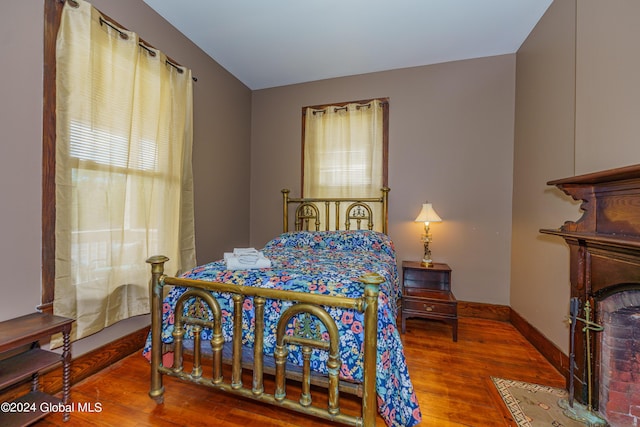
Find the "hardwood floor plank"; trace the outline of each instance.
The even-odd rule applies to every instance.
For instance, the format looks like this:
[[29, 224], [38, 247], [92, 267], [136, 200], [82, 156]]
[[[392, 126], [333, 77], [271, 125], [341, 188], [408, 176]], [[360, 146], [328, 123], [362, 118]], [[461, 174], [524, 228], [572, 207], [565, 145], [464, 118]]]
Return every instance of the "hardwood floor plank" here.
[[[450, 327], [441, 322], [410, 318], [407, 322], [407, 333], [402, 336], [410, 374], [420, 403], [423, 416], [422, 426], [447, 427], [492, 427], [513, 425], [503, 407], [491, 381], [491, 376], [537, 383], [564, 388], [564, 377], [509, 323], [486, 319], [460, 318], [459, 323], [459, 339], [457, 343], [452, 342]], [[35, 425], [39, 427], [112, 426], [122, 427], [177, 426], [193, 427], [204, 426], [274, 426], [329, 426], [334, 424], [246, 399], [242, 399], [211, 389], [183, 383], [173, 378], [165, 378], [165, 403], [159, 406], [148, 396], [149, 382], [149, 364], [138, 352], [73, 386], [71, 400], [89, 405], [102, 404], [102, 413], [73, 412], [69, 422], [63, 423], [61, 414], [52, 414]], [[340, 399], [343, 411], [352, 412], [359, 410], [359, 404], [351, 398]], [[386, 426], [378, 416], [377, 426]], [[313, 399], [322, 402], [316, 392]], [[266, 388], [272, 386], [272, 382], [267, 381]], [[250, 383], [248, 375], [245, 382]]]

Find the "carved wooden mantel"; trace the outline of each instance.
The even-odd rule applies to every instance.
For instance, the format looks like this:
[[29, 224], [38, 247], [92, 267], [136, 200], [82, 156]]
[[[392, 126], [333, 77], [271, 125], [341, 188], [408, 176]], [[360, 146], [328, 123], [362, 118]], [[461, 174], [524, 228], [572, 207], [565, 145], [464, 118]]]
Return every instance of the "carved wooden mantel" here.
[[[597, 302], [615, 293], [633, 289], [640, 289], [640, 165], [636, 165], [556, 180], [549, 182], [577, 201], [581, 201], [582, 218], [574, 222], [568, 221], [558, 229], [541, 229], [540, 233], [562, 236], [570, 247], [570, 270], [571, 296], [580, 299], [580, 317], [584, 316], [583, 310], [586, 301], [590, 301], [595, 321], [599, 321]], [[578, 323], [574, 337], [577, 369], [574, 373], [576, 399], [587, 404], [587, 378], [585, 366], [585, 335], [582, 331], [582, 324]], [[590, 332], [592, 345], [593, 407], [598, 408], [597, 396], [600, 374], [600, 342], [595, 332]]]

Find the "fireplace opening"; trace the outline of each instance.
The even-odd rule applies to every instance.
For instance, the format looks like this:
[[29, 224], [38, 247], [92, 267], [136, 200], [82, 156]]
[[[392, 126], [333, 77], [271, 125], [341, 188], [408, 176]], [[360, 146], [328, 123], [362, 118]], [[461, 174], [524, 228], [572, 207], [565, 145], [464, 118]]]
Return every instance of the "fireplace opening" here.
[[640, 427], [640, 290], [616, 293], [600, 301], [598, 308], [598, 321], [604, 327], [600, 338], [599, 389], [599, 411], [607, 420], [612, 427]]

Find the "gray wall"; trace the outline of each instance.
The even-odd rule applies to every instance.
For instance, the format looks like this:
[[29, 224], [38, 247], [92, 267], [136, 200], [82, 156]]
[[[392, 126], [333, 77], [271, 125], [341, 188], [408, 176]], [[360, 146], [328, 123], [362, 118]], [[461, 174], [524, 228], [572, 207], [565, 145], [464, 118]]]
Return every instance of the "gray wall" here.
[[567, 354], [568, 350], [568, 333], [566, 319], [570, 294], [568, 248], [561, 238], [539, 235], [538, 228], [558, 228], [567, 220], [577, 220], [581, 215], [578, 204], [559, 191], [544, 184], [549, 180], [640, 163], [640, 144], [636, 143], [639, 131], [640, 95], [637, 72], [640, 61], [637, 41], [640, 37], [640, 28], [636, 25], [640, 12], [640, 3], [622, 0], [601, 1], [595, 0], [556, 0], [517, 53], [517, 74], [514, 179], [512, 277], [511, 286], [511, 306]]
[[0, 287], [3, 296], [0, 300], [0, 321], [34, 311], [40, 300], [41, 237], [42, 94], [43, 6], [42, 1], [8, 2], [0, 18], [0, 53], [4, 65], [0, 82], [0, 97], [3, 101], [0, 107], [0, 125], [3, 135], [0, 145], [0, 194], [3, 200], [0, 210], [0, 270], [3, 276]]
[[[194, 173], [197, 257], [200, 262], [220, 257], [229, 246], [246, 245], [249, 239], [249, 170], [251, 91], [200, 50], [140, 0], [93, 0], [92, 4], [122, 25], [136, 32], [144, 39], [180, 63], [191, 68], [198, 80], [194, 85]], [[0, 321], [32, 312], [41, 302], [41, 210], [43, 25], [43, 0], [7, 2], [0, 17], [0, 54], [3, 59], [3, 77], [0, 81], [0, 95], [4, 101], [0, 113], [0, 127], [3, 131], [3, 141], [0, 145], [0, 186], [3, 199], [0, 227], [0, 269], [4, 276], [0, 289]], [[122, 322], [100, 333], [74, 344], [74, 356], [148, 324], [147, 315]]]
[[389, 178], [390, 194], [389, 233], [396, 246], [399, 260], [419, 260], [422, 256], [421, 236], [423, 225], [413, 222], [425, 200], [430, 201], [444, 222], [431, 226], [434, 241], [431, 246], [435, 262], [448, 262], [453, 270], [452, 287], [457, 299], [500, 304], [509, 304], [513, 135], [515, 84], [515, 55], [506, 55], [334, 79], [257, 91], [253, 92], [251, 195], [251, 244], [259, 247], [281, 230], [280, 189], [289, 187], [295, 196], [300, 195], [301, 151], [301, 110], [303, 106], [388, 96], [390, 104]]

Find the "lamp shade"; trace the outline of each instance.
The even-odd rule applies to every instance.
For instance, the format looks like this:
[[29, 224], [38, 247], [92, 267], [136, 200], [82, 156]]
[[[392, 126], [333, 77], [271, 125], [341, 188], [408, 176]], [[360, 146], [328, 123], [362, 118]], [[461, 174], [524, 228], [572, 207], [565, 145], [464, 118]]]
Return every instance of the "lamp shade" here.
[[442, 220], [433, 208], [431, 203], [424, 203], [420, 212], [418, 216], [415, 220], [415, 222], [441, 222]]

